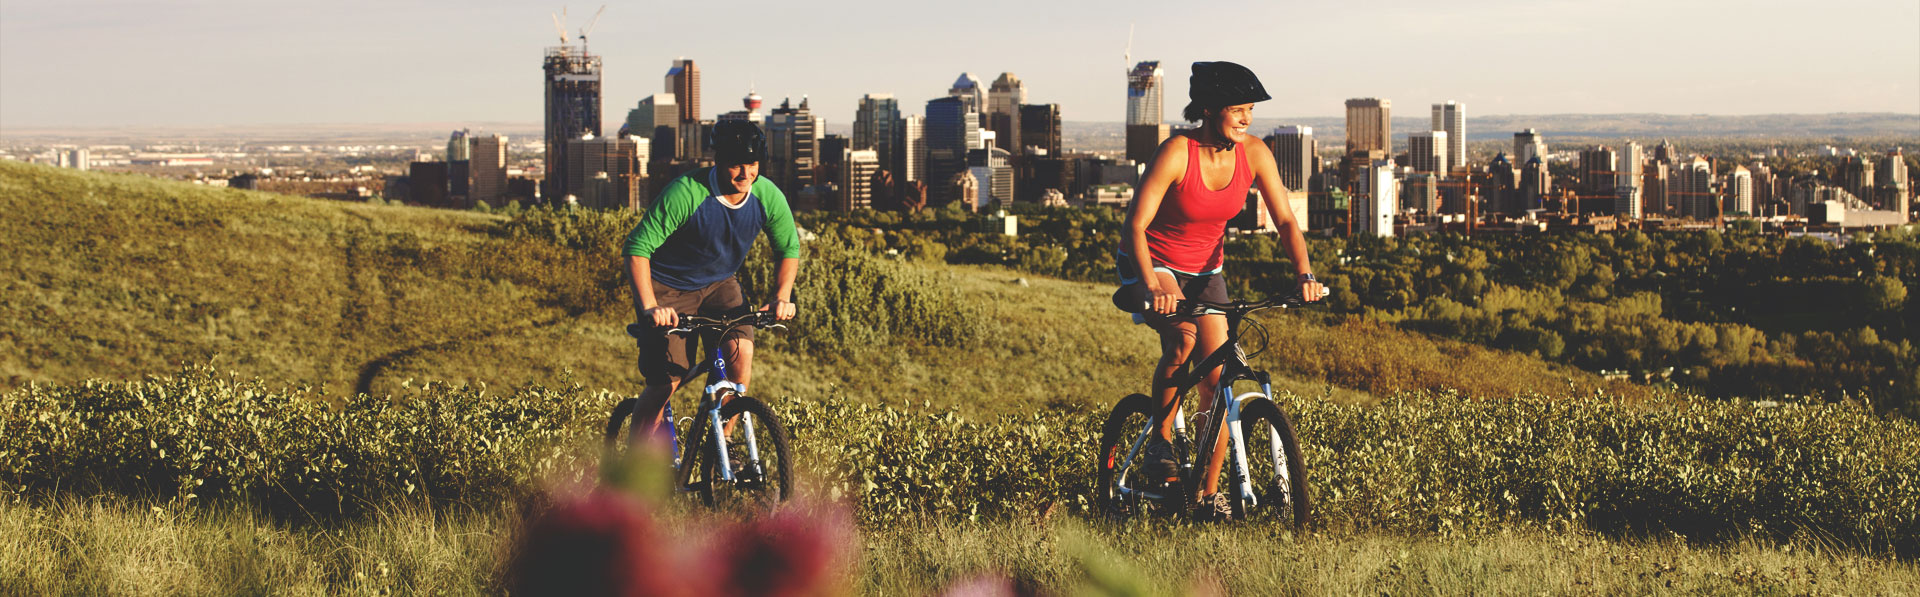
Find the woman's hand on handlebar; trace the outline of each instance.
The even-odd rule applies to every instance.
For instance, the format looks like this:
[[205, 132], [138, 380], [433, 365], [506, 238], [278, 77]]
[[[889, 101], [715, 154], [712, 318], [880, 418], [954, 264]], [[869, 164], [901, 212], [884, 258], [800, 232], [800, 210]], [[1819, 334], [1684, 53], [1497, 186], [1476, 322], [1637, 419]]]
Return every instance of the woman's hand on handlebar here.
[[763, 311], [769, 312], [773, 314], [776, 320], [785, 321], [793, 319], [797, 314], [797, 306], [793, 301], [776, 300], [764, 306]]
[[671, 328], [676, 326], [678, 321], [678, 315], [672, 307], [662, 306], [656, 306], [656, 307], [644, 310], [644, 314], [655, 328]]

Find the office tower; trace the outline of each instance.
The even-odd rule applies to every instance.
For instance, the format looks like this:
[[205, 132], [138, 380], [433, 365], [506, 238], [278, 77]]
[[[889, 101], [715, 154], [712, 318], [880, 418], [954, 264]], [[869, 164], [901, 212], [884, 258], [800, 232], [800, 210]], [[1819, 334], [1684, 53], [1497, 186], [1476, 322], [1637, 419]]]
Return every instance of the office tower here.
[[1779, 211], [1780, 205], [1775, 202], [1780, 196], [1777, 192], [1777, 178], [1768, 166], [1761, 162], [1755, 162], [1749, 169], [1752, 178], [1754, 215], [1767, 216], [1781, 215]]
[[1356, 180], [1355, 193], [1351, 200], [1355, 203], [1357, 213], [1355, 233], [1385, 237], [1394, 236], [1393, 223], [1394, 214], [1398, 211], [1397, 200], [1399, 193], [1395, 173], [1396, 167], [1392, 160], [1370, 160], [1369, 166], [1360, 170], [1362, 176]]
[[927, 149], [924, 117], [917, 115], [906, 115], [899, 121], [897, 146], [902, 150], [893, 158], [897, 174], [896, 179], [909, 183], [925, 180]]
[[890, 94], [870, 94], [863, 96], [858, 105], [853, 125], [851, 145], [854, 150], [874, 150], [880, 168], [894, 169], [897, 131], [901, 118], [898, 101]]
[[1448, 154], [1449, 134], [1442, 130], [1411, 133], [1408, 142], [1410, 164], [1415, 172], [1446, 174], [1449, 170]]
[[1736, 165], [1726, 180], [1725, 188], [1727, 213], [1747, 215], [1755, 215], [1752, 172], [1743, 166]]
[[680, 122], [678, 105], [674, 93], [656, 93], [643, 98], [638, 103], [636, 107], [629, 111], [625, 123], [628, 134], [645, 138], [651, 138], [658, 127], [666, 127], [677, 130]]
[[470, 138], [470, 132], [465, 129], [453, 131], [447, 144], [445, 161], [449, 162], [462, 161], [468, 161], [471, 155]]
[[1671, 199], [1677, 207], [1677, 215], [1698, 220], [1711, 220], [1718, 217], [1719, 213], [1712, 188], [1713, 176], [1710, 164], [1704, 158], [1696, 157], [1691, 160], [1678, 164], [1672, 175], [1673, 182], [1669, 194]]
[[840, 162], [840, 184], [842, 191], [836, 209], [841, 212], [873, 207], [875, 173], [880, 171], [880, 162], [876, 150], [849, 150], [843, 150]]
[[1059, 104], [1024, 104], [1019, 107], [1020, 116], [1018, 121], [1020, 125], [1019, 141], [1024, 147], [1013, 153], [1055, 157], [1060, 156], [1062, 151], [1062, 134]]
[[544, 140], [546, 149], [545, 170], [546, 197], [563, 198], [572, 193], [564, 173], [568, 162], [568, 141], [589, 135], [598, 137], [602, 132], [601, 121], [602, 116], [601, 97], [602, 61], [599, 56], [587, 54], [584, 46], [563, 45], [547, 48], [544, 62], [545, 82], [545, 117]]
[[1346, 100], [1346, 130], [1347, 152], [1350, 155], [1376, 150], [1391, 153], [1391, 127], [1390, 122], [1391, 100], [1372, 98], [1360, 98]]
[[1530, 128], [1513, 134], [1513, 151], [1510, 155], [1510, 159], [1515, 163], [1524, 165], [1534, 157], [1538, 157], [1544, 162], [1547, 158], [1547, 149], [1544, 136], [1539, 134], [1535, 129]]
[[1520, 179], [1518, 193], [1521, 199], [1521, 211], [1545, 208], [1545, 201], [1551, 190], [1550, 174], [1542, 156], [1534, 155], [1520, 168]]
[[970, 171], [977, 173], [984, 172], [985, 176], [981, 178], [979, 202], [974, 207], [980, 207], [997, 200], [1003, 208], [1014, 202], [1014, 173], [1010, 163], [1011, 153], [998, 147], [975, 148], [969, 151], [967, 163]]
[[1653, 154], [1653, 160], [1674, 164], [1679, 162], [1679, 155], [1675, 147], [1670, 141], [1663, 139], [1659, 145], [1655, 147]]
[[[1615, 187], [1618, 156], [1612, 149], [1604, 146], [1593, 146], [1580, 152], [1579, 157], [1579, 167], [1580, 191], [1582, 195], [1597, 196], [1613, 196]], [[1595, 209], [1585, 209], [1590, 213]]]
[[927, 151], [925, 175], [929, 183], [929, 204], [939, 206], [959, 199], [958, 188], [953, 182], [956, 176], [967, 172], [967, 152], [979, 145], [980, 134], [977, 116], [962, 98], [952, 96], [929, 101], [926, 106], [925, 133]]
[[665, 92], [673, 94], [677, 101], [678, 112], [675, 119], [680, 122], [695, 121], [700, 120], [701, 84], [699, 70], [693, 59], [680, 58], [673, 61], [665, 77]]
[[776, 182], [785, 193], [794, 194], [815, 183], [814, 170], [818, 157], [817, 144], [824, 127], [810, 111], [808, 99], [804, 96], [797, 108], [792, 106], [790, 100], [784, 98], [780, 107], [773, 110], [768, 118], [766, 134], [769, 142], [769, 154], [762, 166], [762, 174]]
[[1611, 212], [1618, 218], [1639, 220], [1645, 215], [1642, 201], [1642, 190], [1639, 186], [1627, 185], [1619, 185], [1614, 187], [1613, 204]]
[[1147, 163], [1160, 145], [1171, 133], [1165, 122], [1163, 106], [1164, 86], [1164, 72], [1158, 61], [1143, 61], [1136, 64], [1127, 74], [1127, 116], [1125, 134], [1126, 158], [1137, 163]]
[[486, 203], [490, 205], [502, 205], [507, 183], [506, 167], [507, 163], [507, 138], [496, 134], [472, 139], [469, 170], [472, 180], [469, 189], [470, 203]]
[[1519, 172], [1508, 158], [1502, 151], [1484, 168], [1491, 181], [1486, 192], [1486, 204], [1483, 210], [1503, 214], [1516, 214], [1524, 211], [1518, 191], [1519, 187]]
[[1164, 92], [1164, 72], [1158, 61], [1143, 61], [1136, 64], [1127, 76], [1127, 125], [1157, 125], [1165, 123], [1162, 97]]
[[1449, 100], [1445, 104], [1432, 104], [1432, 121], [1431, 130], [1443, 131], [1447, 134], [1446, 155], [1446, 163], [1452, 168], [1466, 167], [1468, 163], [1465, 148], [1466, 134], [1464, 128], [1464, 104]]
[[[1441, 179], [1435, 174], [1430, 172], [1415, 172], [1404, 177], [1401, 190], [1401, 204], [1407, 211], [1430, 215], [1440, 214], [1441, 209], [1439, 186]], [[1442, 147], [1442, 157], [1444, 157], [1444, 147]]]
[[569, 162], [566, 169], [567, 187], [575, 191], [571, 195], [558, 198], [561, 202], [596, 209], [640, 208], [643, 194], [639, 190], [638, 142], [632, 138], [609, 138], [589, 137], [569, 140], [568, 145]]
[[431, 207], [449, 207], [448, 196], [448, 171], [446, 162], [413, 161], [409, 165], [409, 181], [411, 193], [410, 199], [413, 204]]
[[847, 153], [853, 149], [850, 138], [839, 135], [827, 134], [821, 136], [816, 145], [816, 184], [839, 184], [842, 180], [840, 170]]
[[987, 95], [986, 119], [988, 128], [996, 132], [996, 145], [1012, 154], [1020, 154], [1023, 149], [1021, 137], [1020, 106], [1026, 102], [1027, 93], [1023, 83], [1017, 76], [1009, 72], [1002, 72], [990, 87]]
[[84, 171], [89, 169], [90, 165], [90, 157], [87, 148], [76, 148], [66, 153], [69, 167], [78, 170]]
[[949, 97], [954, 97], [960, 99], [969, 111], [974, 113], [977, 120], [976, 126], [984, 127], [984, 119], [979, 118], [987, 106], [986, 89], [977, 78], [970, 73], [964, 71], [956, 80], [954, 84], [949, 90]]
[[1676, 215], [1672, 199], [1672, 164], [1657, 159], [1648, 163], [1642, 172], [1641, 201], [1644, 214]]
[[1296, 193], [1306, 193], [1308, 182], [1317, 169], [1317, 145], [1311, 127], [1299, 126], [1288, 126], [1278, 128], [1264, 139], [1276, 160], [1280, 176], [1286, 188]]
[[1634, 141], [1625, 141], [1618, 155], [1614, 184], [1615, 187], [1624, 186], [1641, 187], [1645, 156], [1643, 148]]

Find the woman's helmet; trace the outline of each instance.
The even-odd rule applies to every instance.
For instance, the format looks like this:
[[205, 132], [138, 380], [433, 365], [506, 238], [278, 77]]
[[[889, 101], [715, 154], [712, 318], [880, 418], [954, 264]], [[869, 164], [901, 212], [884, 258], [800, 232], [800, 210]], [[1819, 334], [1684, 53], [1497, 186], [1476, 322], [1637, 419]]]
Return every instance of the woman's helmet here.
[[1231, 62], [1220, 61], [1216, 62], [1196, 62], [1192, 65], [1189, 90], [1190, 101], [1198, 108], [1217, 109], [1222, 107], [1264, 101], [1271, 98], [1253, 72], [1244, 66]]
[[715, 123], [712, 134], [708, 141], [708, 147], [713, 153], [716, 165], [730, 166], [757, 162], [763, 160], [767, 152], [766, 138], [758, 126], [748, 120], [723, 120]]

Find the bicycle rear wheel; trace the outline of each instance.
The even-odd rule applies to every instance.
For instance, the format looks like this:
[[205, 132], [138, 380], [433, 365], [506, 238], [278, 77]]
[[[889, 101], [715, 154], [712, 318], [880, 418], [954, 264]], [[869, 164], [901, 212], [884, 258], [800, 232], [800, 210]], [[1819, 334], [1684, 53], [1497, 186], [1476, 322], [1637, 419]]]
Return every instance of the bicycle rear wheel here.
[[1115, 406], [1103, 426], [1096, 464], [1097, 481], [1096, 500], [1101, 513], [1111, 518], [1127, 518], [1143, 512], [1155, 513], [1177, 517], [1185, 513], [1187, 505], [1185, 484], [1180, 475], [1158, 479], [1149, 478], [1141, 465], [1145, 441], [1140, 441], [1142, 433], [1152, 434], [1153, 414], [1160, 409], [1147, 395], [1135, 393], [1122, 398]]
[[699, 477], [687, 483], [688, 487], [696, 489], [709, 506], [721, 509], [744, 509], [765, 510], [790, 499], [792, 495], [791, 466], [788, 434], [771, 409], [757, 399], [736, 394], [719, 409], [722, 421], [734, 421], [732, 432], [723, 446], [732, 481], [722, 478], [720, 453], [712, 437], [712, 423], [709, 418], [690, 425], [689, 433], [699, 432], [697, 452], [699, 461], [692, 472]]
[[1233, 514], [1236, 519], [1272, 521], [1289, 524], [1297, 530], [1306, 530], [1311, 523], [1311, 501], [1308, 491], [1307, 471], [1294, 428], [1289, 418], [1269, 398], [1255, 398], [1246, 402], [1242, 408], [1240, 422], [1241, 436], [1246, 443], [1247, 476], [1253, 491], [1251, 496], [1244, 495], [1237, 487], [1222, 487], [1231, 498]]

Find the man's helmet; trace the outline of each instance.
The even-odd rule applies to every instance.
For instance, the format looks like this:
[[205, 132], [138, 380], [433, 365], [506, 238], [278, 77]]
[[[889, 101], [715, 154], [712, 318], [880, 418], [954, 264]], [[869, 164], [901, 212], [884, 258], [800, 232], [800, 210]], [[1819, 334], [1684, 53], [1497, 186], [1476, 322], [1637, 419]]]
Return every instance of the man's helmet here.
[[715, 123], [712, 134], [708, 140], [708, 146], [714, 155], [716, 166], [730, 166], [757, 162], [764, 159], [768, 151], [766, 138], [758, 126], [748, 120], [723, 120]]

